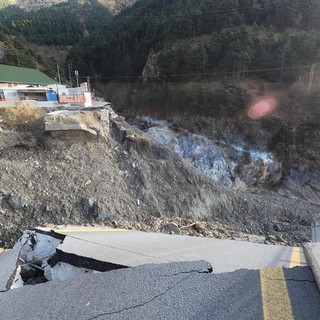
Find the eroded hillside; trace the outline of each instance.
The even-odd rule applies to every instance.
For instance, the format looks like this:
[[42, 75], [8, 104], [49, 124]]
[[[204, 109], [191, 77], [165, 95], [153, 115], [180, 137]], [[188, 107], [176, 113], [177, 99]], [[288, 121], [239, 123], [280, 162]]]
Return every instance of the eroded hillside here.
[[[218, 184], [167, 148], [159, 144], [149, 136], [125, 122], [124, 118], [116, 115], [111, 111], [109, 132], [108, 119], [100, 114], [101, 110], [81, 111], [71, 122], [74, 129], [65, 131], [62, 127], [53, 134], [43, 132], [41, 118], [33, 125], [23, 126], [14, 132], [2, 122], [1, 141], [8, 141], [1, 144], [0, 216], [0, 237], [2, 246], [9, 246], [13, 244], [23, 229], [29, 226], [45, 225], [101, 223], [134, 227], [140, 229], [157, 231], [162, 228], [160, 221], [177, 222], [168, 227], [171, 233], [175, 229], [200, 220], [205, 224], [219, 225], [220, 233], [228, 233], [229, 237], [240, 231], [250, 234], [262, 236], [266, 239], [277, 239], [281, 242], [302, 242], [309, 238], [310, 223], [318, 214], [319, 206], [299, 199], [289, 199], [276, 194], [253, 193], [231, 189]], [[215, 236], [214, 230], [207, 236]], [[94, 113], [87, 117], [86, 112]]]

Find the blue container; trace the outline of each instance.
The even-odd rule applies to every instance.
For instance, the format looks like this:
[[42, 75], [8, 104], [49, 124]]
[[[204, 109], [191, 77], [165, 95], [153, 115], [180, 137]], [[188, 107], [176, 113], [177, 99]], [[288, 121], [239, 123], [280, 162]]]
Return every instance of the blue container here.
[[47, 101], [58, 101], [58, 96], [56, 92], [52, 90], [48, 90], [50, 91], [47, 91], [46, 95], [47, 99]]

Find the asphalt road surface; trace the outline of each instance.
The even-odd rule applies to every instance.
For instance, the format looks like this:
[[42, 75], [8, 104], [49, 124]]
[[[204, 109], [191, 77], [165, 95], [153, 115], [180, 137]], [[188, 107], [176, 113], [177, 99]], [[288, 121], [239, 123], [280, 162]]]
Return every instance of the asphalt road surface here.
[[293, 247], [256, 244], [242, 241], [223, 240], [208, 238], [199, 238], [187, 236], [170, 235], [158, 233], [149, 233], [134, 231], [117, 231], [116, 229], [76, 228], [56, 230], [56, 232], [68, 235], [59, 249], [65, 252], [122, 265], [131, 266], [136, 266], [148, 263], [159, 263], [185, 261], [205, 260], [211, 263], [213, 267], [213, 272], [218, 273], [234, 271], [240, 269], [258, 269], [266, 267], [278, 266], [291, 267], [295, 265], [291, 263], [296, 261], [298, 266], [306, 266], [306, 262], [302, 248], [294, 249], [299, 253], [292, 262]]
[[[135, 232], [73, 229], [58, 231], [67, 235], [59, 250], [95, 258], [100, 258], [113, 263], [120, 263], [133, 267], [96, 274], [88, 274], [64, 281], [57, 281], [0, 292], [0, 320], [20, 320], [24, 319], [49, 320], [135, 319], [204, 320], [291, 320], [295, 319], [320, 320], [320, 295], [310, 269], [306, 264], [302, 252], [297, 248], [260, 245], [242, 242]], [[198, 260], [203, 259], [210, 261], [184, 262], [170, 262], [184, 260]]]
[[0, 294], [0, 319], [8, 320], [34, 319], [39, 320], [58, 320], [127, 319], [162, 319], [175, 320], [179, 319], [206, 320], [222, 319], [227, 320], [267, 320], [319, 319], [320, 311], [319, 295], [309, 268], [305, 267], [290, 269], [275, 268], [270, 270], [280, 270], [284, 276], [279, 278], [279, 274], [269, 275], [271, 284], [267, 292], [263, 291], [261, 283], [261, 273], [257, 270], [239, 270], [229, 273], [214, 274], [208, 272], [210, 265], [205, 262], [181, 262], [177, 263], [146, 265], [127, 269], [117, 270], [99, 274], [85, 275], [81, 278], [64, 281], [58, 281], [15, 289]]

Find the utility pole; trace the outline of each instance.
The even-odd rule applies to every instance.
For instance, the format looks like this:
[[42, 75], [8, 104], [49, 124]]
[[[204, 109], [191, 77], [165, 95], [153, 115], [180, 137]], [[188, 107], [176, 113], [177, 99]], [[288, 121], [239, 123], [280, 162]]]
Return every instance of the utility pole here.
[[57, 64], [57, 71], [58, 81], [60, 85], [61, 83], [60, 70], [58, 63]]
[[76, 78], [77, 87], [79, 87], [79, 74], [78, 70], [75, 70], [75, 74]]
[[90, 76], [87, 76], [87, 88], [89, 92], [91, 91], [90, 84]]
[[72, 62], [68, 61], [68, 65], [69, 79], [70, 85], [72, 88], [72, 82], [71, 69], [72, 65], [71, 67], [71, 63]]
[[316, 65], [316, 63], [313, 63], [311, 67], [310, 75], [309, 80], [308, 89], [308, 93], [310, 93], [310, 91], [312, 88], [314, 77]]

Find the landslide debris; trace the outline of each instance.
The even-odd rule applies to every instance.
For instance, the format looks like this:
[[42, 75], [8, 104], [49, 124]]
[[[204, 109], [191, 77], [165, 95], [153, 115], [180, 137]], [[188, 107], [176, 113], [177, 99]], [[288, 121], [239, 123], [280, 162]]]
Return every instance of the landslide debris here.
[[[152, 231], [162, 231], [172, 233], [163, 227], [164, 222], [173, 222], [182, 227], [178, 219], [187, 219], [189, 226], [198, 221], [221, 225], [222, 229], [262, 236], [270, 239], [277, 236], [285, 243], [297, 243], [308, 240], [311, 221], [318, 215], [319, 207], [298, 199], [287, 199], [275, 194], [258, 194], [222, 187], [207, 176], [196, 169], [169, 149], [161, 145], [144, 133], [128, 124], [124, 118], [114, 113], [111, 108], [95, 108], [77, 111], [90, 121], [84, 125], [98, 134], [82, 134], [87, 130], [63, 127], [61, 134], [52, 134], [44, 131], [40, 134], [34, 135], [35, 146], [8, 144], [0, 148], [0, 247], [9, 247], [13, 245], [24, 229], [30, 226], [37, 226], [71, 224], [111, 224], [117, 221], [123, 221], [130, 227], [141, 225], [149, 226]], [[151, 228], [155, 219], [161, 221], [162, 225], [158, 228]], [[102, 123], [97, 133], [96, 119]], [[32, 135], [32, 129], [20, 133]], [[101, 114], [107, 110], [108, 120]], [[76, 121], [82, 122], [83, 118], [76, 116]], [[194, 235], [211, 236], [198, 232]], [[13, 131], [15, 135], [21, 132]]]

